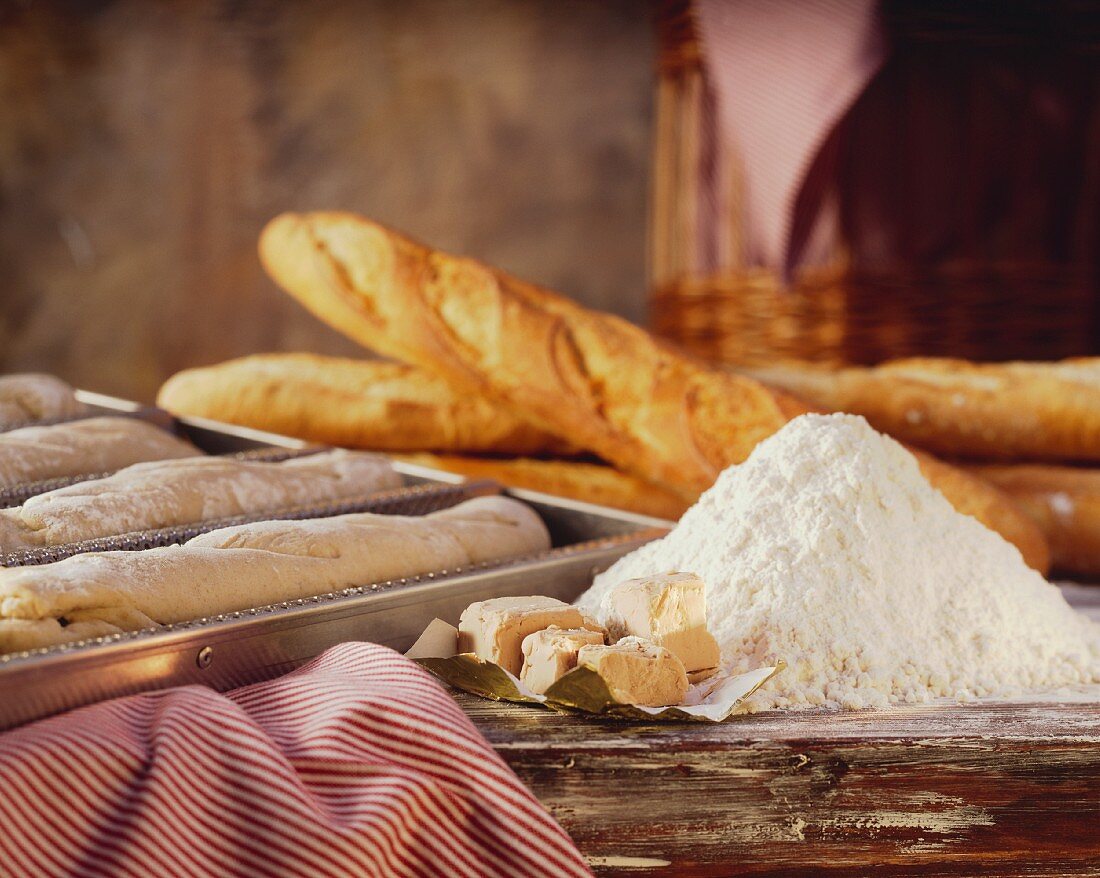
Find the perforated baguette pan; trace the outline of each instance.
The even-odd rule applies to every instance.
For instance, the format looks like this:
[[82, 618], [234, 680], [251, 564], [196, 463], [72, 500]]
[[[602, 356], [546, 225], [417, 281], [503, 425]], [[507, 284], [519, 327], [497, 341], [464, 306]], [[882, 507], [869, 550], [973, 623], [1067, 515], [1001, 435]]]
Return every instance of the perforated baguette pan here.
[[[404, 485], [401, 489], [369, 493], [343, 500], [288, 509], [273, 513], [259, 513], [206, 520], [200, 523], [154, 529], [57, 546], [0, 554], [0, 566], [21, 566], [51, 562], [82, 552], [143, 549], [183, 542], [198, 534], [222, 527], [262, 520], [323, 517], [354, 512], [374, 512], [384, 514], [419, 515], [442, 509], [475, 496], [499, 492], [499, 488], [489, 481], [467, 482], [460, 477], [422, 467], [392, 462]], [[282, 436], [201, 419], [175, 418], [166, 412], [115, 398], [79, 391], [78, 395], [92, 408], [91, 399], [97, 402], [89, 416], [110, 413], [139, 417], [187, 439], [207, 453], [253, 460], [277, 461], [319, 453], [327, 448]], [[30, 497], [45, 491], [108, 475], [100, 473], [23, 484], [0, 491], [0, 508], [18, 505]]]
[[[277, 461], [323, 452], [325, 447], [282, 436], [198, 419], [175, 418], [165, 411], [116, 398], [77, 390], [77, 395], [88, 407], [87, 411], [75, 417], [0, 427], [0, 433], [21, 427], [51, 425], [107, 415], [136, 418], [149, 422], [190, 441], [201, 450], [212, 455], [229, 456], [244, 460]], [[111, 472], [93, 472], [76, 475], [29, 482], [0, 489], [0, 509], [20, 505], [32, 496], [81, 482], [108, 476]]]
[[[0, 656], [0, 730], [104, 699], [169, 686], [199, 683], [221, 691], [284, 674], [340, 642], [360, 640], [379, 643], [404, 651], [435, 616], [454, 621], [470, 602], [505, 595], [541, 594], [572, 600], [589, 585], [593, 576], [630, 551], [666, 532], [669, 522], [529, 491], [503, 491], [527, 503], [539, 513], [551, 533], [552, 549], [537, 555], [464, 569], [441, 570], [397, 580], [370, 583], [338, 592], [159, 628]], [[421, 514], [502, 489], [485, 481], [467, 483], [456, 475], [395, 461], [408, 488], [362, 499], [383, 511]], [[173, 426], [191, 436], [202, 430], [203, 447], [224, 454], [256, 449], [306, 450], [309, 446], [293, 440], [205, 421], [173, 421]], [[62, 554], [110, 547], [134, 549], [187, 539], [190, 528], [176, 528], [61, 548]], [[350, 511], [349, 502], [287, 511], [277, 517], [298, 518]], [[40, 563], [58, 556], [28, 554], [15, 563]]]
[[370, 493], [329, 503], [300, 506], [272, 512], [255, 513], [205, 520], [201, 522], [144, 530], [116, 536], [103, 537], [80, 542], [0, 554], [0, 567], [26, 566], [54, 562], [80, 553], [110, 551], [134, 551], [183, 543], [195, 536], [225, 527], [266, 520], [300, 520], [363, 512], [398, 515], [422, 515], [447, 508], [474, 497], [501, 493], [500, 485], [488, 480], [479, 480], [461, 484], [420, 484], [387, 491]]

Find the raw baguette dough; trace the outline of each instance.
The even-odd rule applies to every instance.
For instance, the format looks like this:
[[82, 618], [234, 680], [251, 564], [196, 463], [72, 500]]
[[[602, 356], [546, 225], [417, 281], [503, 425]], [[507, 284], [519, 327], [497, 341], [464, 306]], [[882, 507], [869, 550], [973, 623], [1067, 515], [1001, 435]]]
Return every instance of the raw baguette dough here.
[[158, 405], [178, 415], [198, 416], [337, 446], [380, 450], [478, 452], [513, 454], [563, 453], [571, 450], [568, 444], [478, 397], [458, 394], [442, 379], [424, 370], [394, 362], [327, 357], [304, 353], [255, 355], [207, 367], [184, 370], [170, 378], [159, 391]]
[[73, 388], [53, 375], [34, 373], [0, 376], [0, 427], [41, 420], [76, 416], [85, 412], [88, 408], [76, 399]]
[[1070, 467], [1034, 464], [1026, 465], [981, 466], [973, 468], [976, 473], [994, 484], [1011, 497], [1033, 518], [1049, 540], [1053, 566], [1060, 573], [1094, 579], [1100, 575], [1100, 471]]
[[417, 574], [524, 555], [550, 548], [549, 534], [537, 513], [518, 501], [496, 496], [478, 498], [420, 518], [362, 513], [301, 521], [268, 521], [225, 528], [197, 536], [185, 544], [142, 551], [87, 553], [45, 565], [0, 569], [0, 653], [156, 625], [180, 622]]
[[303, 505], [341, 499], [399, 487], [402, 482], [386, 459], [371, 454], [338, 450], [279, 462], [259, 462], [210, 457], [199, 457], [132, 465], [109, 477], [83, 482], [32, 497], [19, 507], [0, 510], [0, 551], [7, 552], [43, 546], [51, 546], [160, 527], [193, 523], [236, 515], [272, 512]]
[[864, 415], [875, 428], [938, 453], [977, 459], [1100, 460], [1100, 358], [1082, 358], [1049, 363], [1029, 362], [978, 364], [956, 359], [915, 358], [892, 361], [873, 368], [826, 369], [803, 364], [778, 365], [746, 371], [755, 378], [795, 394], [821, 408]]
[[96, 417], [53, 425], [26, 427], [0, 433], [0, 488], [9, 488], [20, 484], [76, 475], [108, 473], [139, 462], [199, 456], [203, 453], [186, 441], [149, 423], [130, 417]]

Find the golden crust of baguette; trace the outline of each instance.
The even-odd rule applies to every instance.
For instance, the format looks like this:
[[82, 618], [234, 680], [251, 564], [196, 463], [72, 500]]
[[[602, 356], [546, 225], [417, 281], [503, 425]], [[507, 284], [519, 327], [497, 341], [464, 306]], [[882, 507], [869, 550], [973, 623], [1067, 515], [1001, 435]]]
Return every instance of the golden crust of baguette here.
[[158, 405], [177, 415], [204, 417], [331, 445], [380, 450], [424, 450], [458, 452], [493, 452], [516, 455], [569, 453], [568, 444], [478, 398], [457, 396], [443, 380], [423, 370], [393, 362], [327, 357], [303, 353], [254, 355], [216, 365], [185, 370], [168, 379], [158, 394]]
[[273, 278], [322, 320], [379, 353], [434, 371], [463, 393], [484, 396], [544, 430], [563, 437], [632, 473], [690, 495], [708, 486], [722, 468], [745, 459], [755, 445], [805, 407], [751, 379], [712, 370], [661, 343], [640, 328], [611, 315], [590, 311], [563, 297], [490, 268], [474, 260], [439, 253], [361, 217], [343, 212], [280, 215], [265, 228], [260, 241], [261, 260]]
[[1036, 465], [991, 465], [975, 467], [974, 472], [997, 486], [1014, 499], [1045, 533], [1051, 547], [1052, 565], [1060, 573], [1094, 579], [1100, 575], [1100, 471], [1061, 466]]
[[[670, 489], [690, 503], [729, 465], [745, 460], [756, 444], [811, 407], [794, 397], [769, 389], [754, 379], [707, 367], [661, 343], [640, 328], [610, 315], [590, 311], [563, 297], [468, 259], [441, 254], [353, 213], [284, 214], [267, 225], [260, 239], [260, 256], [271, 277], [323, 321], [369, 348], [436, 373], [462, 395], [489, 399], [503, 409], [600, 456], [622, 470]], [[960, 511], [972, 515], [1016, 544], [1036, 569], [1045, 569], [1047, 551], [1041, 532], [1005, 497], [990, 485], [934, 460], [924, 472]]]
[[893, 361], [876, 367], [828, 369], [799, 364], [779, 365], [748, 370], [744, 373], [796, 395], [819, 407], [864, 415], [877, 429], [941, 454], [976, 459], [1073, 460], [1100, 460], [1100, 358], [1086, 358], [1047, 363], [977, 364], [955, 359], [916, 358]]
[[489, 478], [509, 486], [527, 489], [667, 519], [678, 519], [688, 505], [679, 495], [605, 465], [587, 462], [517, 458], [504, 459], [446, 455], [419, 454], [415, 455], [394, 455], [399, 459], [473, 478]]

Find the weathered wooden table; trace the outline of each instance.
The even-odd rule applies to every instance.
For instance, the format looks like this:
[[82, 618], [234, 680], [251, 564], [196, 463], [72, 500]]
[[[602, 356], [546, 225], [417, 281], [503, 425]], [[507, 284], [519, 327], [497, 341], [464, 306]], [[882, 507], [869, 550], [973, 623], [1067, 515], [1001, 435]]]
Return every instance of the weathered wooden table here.
[[459, 701], [477, 726], [574, 839], [599, 874], [683, 876], [863, 874], [947, 876], [998, 875], [1056, 876], [1100, 874], [1100, 704], [1031, 704], [901, 708], [888, 712], [757, 714], [719, 725], [600, 723], [459, 694]]
[[[600, 875], [665, 876], [805, 876], [809, 875], [1042, 876], [1100, 875], [1100, 687], [1093, 688], [1088, 702], [917, 706], [886, 711], [769, 713], [740, 717], [723, 724], [639, 724], [597, 721], [455, 693], [459, 703], [504, 759], [566, 829]], [[1100, 586], [1062, 585], [1064, 595], [1075, 608], [1100, 622]]]

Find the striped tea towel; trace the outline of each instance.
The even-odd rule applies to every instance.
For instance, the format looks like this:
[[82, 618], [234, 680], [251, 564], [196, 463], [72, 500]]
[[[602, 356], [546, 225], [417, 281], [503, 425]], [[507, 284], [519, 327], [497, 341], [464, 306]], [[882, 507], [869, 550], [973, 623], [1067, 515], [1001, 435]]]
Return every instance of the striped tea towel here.
[[0, 873], [12, 876], [376, 876], [584, 876], [592, 874], [568, 837], [480, 735], [448, 694], [422, 669], [390, 649], [371, 644], [347, 642], [286, 677], [223, 694], [195, 685], [114, 700], [44, 720], [0, 736], [0, 772], [5, 789], [0, 798]]

